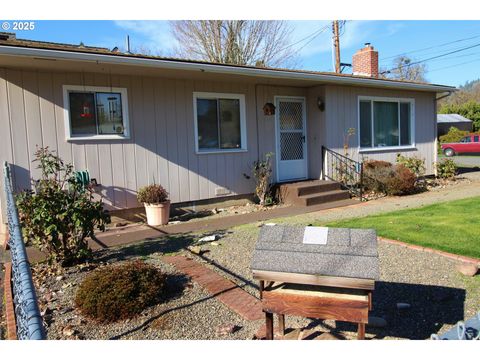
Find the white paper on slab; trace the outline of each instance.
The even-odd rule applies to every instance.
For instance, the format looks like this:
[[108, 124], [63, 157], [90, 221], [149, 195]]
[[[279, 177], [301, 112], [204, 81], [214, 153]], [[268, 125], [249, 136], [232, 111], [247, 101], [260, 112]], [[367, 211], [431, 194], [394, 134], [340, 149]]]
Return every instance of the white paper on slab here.
[[305, 227], [303, 240], [303, 244], [327, 245], [328, 230], [328, 227], [316, 227], [308, 226], [310, 227]]

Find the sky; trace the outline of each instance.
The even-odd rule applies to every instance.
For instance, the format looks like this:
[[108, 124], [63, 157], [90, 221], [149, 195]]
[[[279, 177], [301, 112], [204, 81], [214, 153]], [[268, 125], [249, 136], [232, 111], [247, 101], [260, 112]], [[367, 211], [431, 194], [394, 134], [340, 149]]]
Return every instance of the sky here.
[[[480, 78], [480, 21], [407, 21], [392, 20], [388, 21], [374, 20], [366, 21], [350, 20], [345, 23], [345, 27], [340, 39], [341, 61], [345, 63], [351, 63], [352, 55], [368, 41], [379, 51], [380, 69], [390, 69], [395, 56], [403, 54], [410, 57], [414, 62], [442, 55], [437, 58], [426, 61], [427, 70], [426, 77], [429, 82], [440, 84], [458, 86], [468, 81]], [[34, 30], [15, 31], [18, 38], [78, 44], [82, 42], [86, 45], [112, 48], [116, 46], [125, 49], [125, 37], [129, 35], [132, 49], [149, 49], [152, 53], [168, 56], [174, 55], [175, 42], [171, 35], [169, 21], [91, 21], [75, 20], [65, 21], [61, 20], [53, 21], [42, 20], [35, 22]], [[332, 49], [330, 20], [311, 20], [287, 21], [292, 30], [291, 43], [299, 43], [292, 48], [298, 53], [297, 67], [305, 70], [332, 71]], [[13, 21], [8, 21], [12, 32]]]

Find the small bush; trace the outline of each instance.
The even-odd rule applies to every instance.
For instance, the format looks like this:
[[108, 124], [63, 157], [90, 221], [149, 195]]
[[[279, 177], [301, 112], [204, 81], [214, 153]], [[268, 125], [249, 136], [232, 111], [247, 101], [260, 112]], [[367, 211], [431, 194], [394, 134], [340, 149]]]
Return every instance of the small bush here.
[[365, 189], [378, 193], [383, 193], [387, 195], [403, 195], [411, 193], [415, 191], [416, 176], [413, 172], [403, 165], [401, 164], [394, 165], [385, 161], [377, 161], [368, 161], [364, 163], [364, 178], [363, 180]]
[[417, 176], [415, 177], [419, 177], [424, 175], [426, 169], [425, 166], [425, 160], [423, 159], [418, 158], [415, 156], [410, 157], [404, 156], [400, 154], [397, 154], [397, 158], [396, 160], [397, 164], [401, 164], [407, 168]]
[[448, 132], [448, 133], [443, 135], [439, 137], [439, 140], [441, 144], [446, 143], [454, 143], [458, 142], [465, 136], [469, 134], [469, 132], [467, 131], [459, 130], [458, 128], [451, 126]]
[[261, 160], [254, 161], [253, 166], [252, 172], [256, 182], [255, 189], [255, 196], [258, 198], [260, 205], [264, 206], [273, 205], [273, 199], [271, 195], [271, 184], [270, 182], [272, 173], [272, 169], [271, 158], [274, 154], [270, 152], [270, 153], [265, 154], [265, 158]]
[[39, 148], [35, 153], [34, 163], [37, 163], [41, 173], [40, 179], [32, 181], [34, 190], [26, 190], [21, 192], [16, 196], [16, 200], [23, 232], [27, 242], [32, 244], [41, 251], [47, 254], [49, 262], [54, 265], [68, 266], [86, 260], [91, 254], [86, 238], [94, 236], [94, 229], [105, 230], [106, 224], [110, 223], [110, 216], [103, 207], [102, 201], [98, 201], [93, 198], [93, 188], [85, 187], [77, 182], [72, 164], [66, 163], [47, 148]]
[[138, 314], [148, 307], [159, 303], [162, 299], [166, 276], [158, 269], [152, 265], [147, 264], [141, 261], [131, 261], [120, 265], [109, 265], [92, 273], [81, 284], [76, 294], [75, 301], [76, 305], [85, 316], [100, 322], [113, 322], [118, 320], [130, 318]]
[[153, 204], [157, 204], [162, 203], [168, 200], [168, 193], [161, 185], [157, 184], [152, 184], [147, 186], [146, 186], [139, 189], [137, 196], [138, 201], [141, 203]]
[[458, 167], [454, 161], [455, 160], [443, 158], [440, 162], [436, 163], [437, 175], [437, 177], [444, 179], [450, 179], [455, 177], [458, 171]]
[[393, 167], [393, 171], [391, 175], [387, 178], [386, 187], [386, 191], [388, 195], [404, 195], [413, 193], [415, 191], [416, 177], [414, 173], [402, 164], [398, 164]]

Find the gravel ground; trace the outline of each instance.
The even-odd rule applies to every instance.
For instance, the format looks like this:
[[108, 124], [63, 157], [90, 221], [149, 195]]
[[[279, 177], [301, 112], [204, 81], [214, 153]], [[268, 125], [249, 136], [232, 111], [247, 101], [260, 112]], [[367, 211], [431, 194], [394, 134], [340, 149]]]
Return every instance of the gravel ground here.
[[[34, 271], [41, 309], [44, 313], [48, 339], [246, 339], [251, 338], [259, 326], [259, 322], [247, 322], [218, 301], [213, 299], [196, 284], [175, 271], [171, 265], [163, 263], [157, 254], [143, 258], [162, 269], [168, 276], [169, 287], [174, 290], [170, 298], [163, 303], [149, 308], [133, 319], [109, 324], [98, 324], [85, 318], [72, 306], [78, 284], [97, 266], [105, 266], [105, 264], [95, 262], [91, 265], [83, 268], [77, 267], [69, 269], [60, 275], [54, 274], [47, 276], [39, 274], [45, 268], [40, 265], [34, 266]], [[236, 325], [237, 331], [231, 334], [222, 335], [216, 334], [217, 328], [230, 324]], [[116, 254], [110, 251], [102, 252], [102, 256], [108, 255], [110, 261], [114, 261]], [[116, 253], [121, 254], [121, 249]]]

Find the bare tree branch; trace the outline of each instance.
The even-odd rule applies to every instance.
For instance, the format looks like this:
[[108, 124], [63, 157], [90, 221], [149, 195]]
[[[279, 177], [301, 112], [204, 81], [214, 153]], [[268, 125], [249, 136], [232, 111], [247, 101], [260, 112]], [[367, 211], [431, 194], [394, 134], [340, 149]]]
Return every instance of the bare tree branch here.
[[411, 59], [405, 56], [400, 56], [395, 59], [393, 69], [389, 71], [386, 75], [386, 77], [398, 80], [404, 80], [420, 82], [427, 82], [425, 75], [427, 71], [425, 64], [419, 64], [409, 65], [413, 62]]
[[285, 21], [235, 20], [206, 20], [192, 21], [171, 21], [171, 32], [177, 42], [176, 55], [180, 57], [195, 60], [203, 60], [212, 62], [243, 65], [251, 65], [275, 67], [293, 67], [296, 60], [295, 50], [289, 46], [292, 29]]

